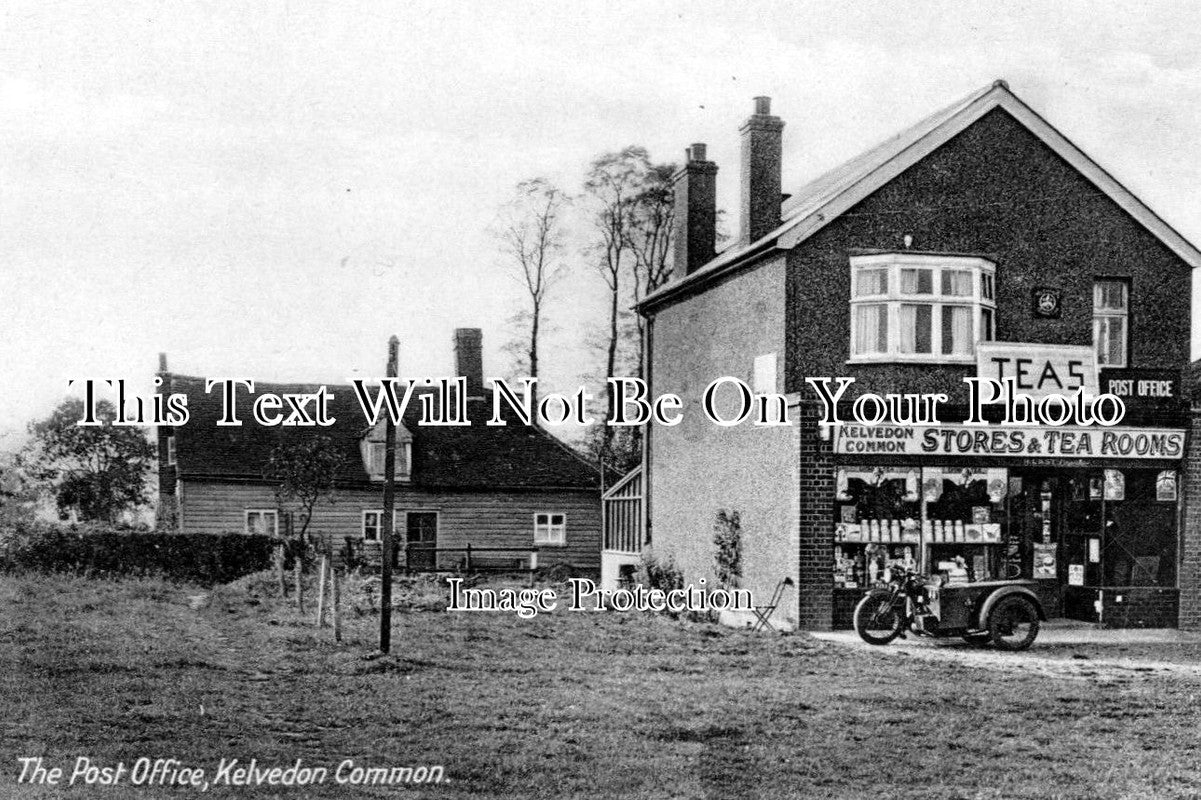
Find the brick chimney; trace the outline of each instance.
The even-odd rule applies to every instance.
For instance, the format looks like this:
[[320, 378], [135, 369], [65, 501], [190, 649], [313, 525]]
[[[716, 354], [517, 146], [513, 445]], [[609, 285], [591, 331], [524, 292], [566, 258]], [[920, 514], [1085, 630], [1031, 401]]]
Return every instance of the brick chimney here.
[[455, 365], [456, 375], [466, 378], [468, 399], [484, 399], [484, 390], [482, 360], [482, 330], [477, 328], [457, 328], [454, 335]]
[[673, 277], [678, 280], [693, 272], [714, 257], [716, 225], [716, 183], [717, 165], [706, 159], [706, 144], [696, 143], [686, 149], [686, 163], [672, 178], [675, 202], [673, 240]]
[[774, 230], [780, 223], [782, 199], [781, 190], [781, 162], [783, 121], [770, 113], [770, 97], [754, 97], [754, 112], [741, 127], [741, 194], [740, 235], [742, 244], [753, 242]]

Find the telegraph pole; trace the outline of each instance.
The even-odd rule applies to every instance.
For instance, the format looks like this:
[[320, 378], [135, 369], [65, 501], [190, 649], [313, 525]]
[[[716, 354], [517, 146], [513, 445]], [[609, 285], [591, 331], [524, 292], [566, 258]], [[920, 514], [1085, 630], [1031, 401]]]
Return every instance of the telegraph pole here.
[[[389, 412], [386, 419], [383, 510], [382, 519], [381, 609], [380, 624], [379, 648], [382, 653], [389, 653], [391, 641], [392, 579], [392, 568], [394, 548], [393, 538], [395, 453], [396, 426]], [[398, 373], [398, 339], [394, 334], [388, 341], [388, 358], [386, 375], [388, 379], [396, 378]], [[383, 391], [390, 391], [389, 387], [384, 387]]]

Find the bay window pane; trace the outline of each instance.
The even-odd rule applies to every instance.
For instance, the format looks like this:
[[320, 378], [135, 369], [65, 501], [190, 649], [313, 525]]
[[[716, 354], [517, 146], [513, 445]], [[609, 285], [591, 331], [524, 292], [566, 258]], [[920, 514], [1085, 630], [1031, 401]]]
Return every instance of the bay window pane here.
[[981, 273], [981, 297], [985, 300], [991, 300], [995, 299], [994, 276], [987, 273]]
[[970, 355], [972, 351], [972, 308], [963, 306], [943, 306], [941, 318], [942, 336], [942, 354], [947, 355]]
[[860, 297], [887, 294], [887, 268], [857, 269], [856, 276], [856, 287], [855, 296]]
[[854, 307], [855, 334], [853, 344], [853, 355], [859, 355], [883, 353], [887, 351], [887, 305], [881, 304], [862, 304]]
[[991, 309], [981, 309], [981, 327], [979, 337], [980, 341], [992, 341], [994, 338], [994, 311]]
[[933, 295], [933, 269], [902, 269], [900, 274], [901, 282], [901, 294]]
[[904, 353], [932, 353], [932, 305], [902, 304], [899, 309], [899, 352]]
[[941, 289], [943, 295], [962, 297], [972, 297], [972, 272], [964, 270], [942, 270]]

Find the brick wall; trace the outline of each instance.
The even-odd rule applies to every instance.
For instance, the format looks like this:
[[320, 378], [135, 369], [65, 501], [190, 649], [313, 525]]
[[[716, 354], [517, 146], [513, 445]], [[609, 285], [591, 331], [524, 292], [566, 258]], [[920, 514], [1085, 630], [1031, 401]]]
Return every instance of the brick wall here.
[[833, 504], [835, 485], [832, 442], [821, 440], [817, 406], [809, 403], [801, 406], [800, 420], [799, 511], [799, 565], [800, 627], [809, 630], [830, 630], [833, 624]]
[[[963, 377], [975, 374], [975, 366], [849, 364], [850, 254], [857, 251], [904, 249], [903, 236], [912, 235], [912, 250], [983, 254], [996, 263], [997, 341], [1092, 345], [1092, 284], [1096, 277], [1127, 278], [1130, 282], [1130, 366], [1181, 369], [1189, 363], [1191, 272], [1186, 263], [1003, 110], [995, 110], [789, 252], [787, 324], [788, 350], [786, 389], [811, 396], [803, 383], [804, 376], [852, 375], [859, 380], [852, 391], [947, 392], [951, 403], [964, 402]], [[1031, 309], [1031, 290], [1040, 286], [1057, 287], [1064, 293], [1060, 319], [1036, 318]]]
[[1201, 629], [1201, 408], [1194, 408], [1185, 460], [1182, 465], [1182, 500], [1183, 510], [1180, 528], [1180, 560], [1178, 572], [1179, 598], [1179, 627], [1187, 629]]
[[1150, 587], [1130, 587], [1126, 588], [1107, 588], [1102, 591], [1102, 626], [1108, 628], [1170, 628], [1177, 627], [1179, 590]]

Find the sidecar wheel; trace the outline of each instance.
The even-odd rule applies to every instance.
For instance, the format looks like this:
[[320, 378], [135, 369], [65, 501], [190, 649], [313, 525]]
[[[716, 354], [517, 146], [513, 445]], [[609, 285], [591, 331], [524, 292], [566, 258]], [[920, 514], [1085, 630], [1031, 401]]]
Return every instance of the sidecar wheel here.
[[1036, 638], [1040, 628], [1038, 613], [1033, 605], [1027, 600], [1020, 597], [1011, 597], [1001, 600], [991, 612], [988, 619], [989, 637], [998, 649], [1009, 651], [1020, 651], [1029, 648]]
[[862, 640], [873, 645], [886, 645], [899, 636], [904, 622], [902, 616], [893, 606], [891, 593], [881, 591], [871, 593], [865, 596], [856, 607], [854, 615], [854, 628]]
[[970, 645], [979, 647], [987, 645], [989, 643], [991, 636], [987, 631], [983, 633], [974, 633], [962, 635], [962, 639]]

